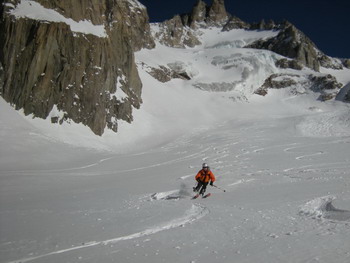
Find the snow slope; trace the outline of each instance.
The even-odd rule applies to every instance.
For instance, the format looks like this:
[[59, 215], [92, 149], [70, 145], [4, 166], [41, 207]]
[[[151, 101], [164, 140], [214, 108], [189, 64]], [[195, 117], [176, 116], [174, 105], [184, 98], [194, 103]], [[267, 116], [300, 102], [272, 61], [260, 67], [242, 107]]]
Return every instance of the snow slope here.
[[28, 18], [41, 21], [49, 22], [53, 22], [57, 23], [62, 22], [70, 26], [72, 32], [87, 34], [91, 34], [100, 37], [108, 37], [105, 30], [104, 25], [94, 25], [91, 21], [83, 20], [77, 22], [70, 18], [66, 18], [58, 12], [52, 9], [45, 8], [40, 4], [35, 1], [27, 0], [23, 0], [15, 7], [11, 4], [7, 3], [7, 5], [13, 7], [11, 14], [18, 18]]
[[[279, 56], [267, 51], [244, 49], [226, 42], [262, 37], [251, 32], [246, 38], [241, 31], [233, 31], [229, 37], [212, 29], [203, 33], [203, 46], [190, 49], [173, 49], [159, 45], [153, 50], [142, 50], [136, 54], [140, 75], [144, 85], [142, 108], [136, 111], [133, 125], [122, 124], [118, 135], [107, 132], [101, 137], [96, 137], [85, 127], [73, 123], [62, 126], [52, 125], [47, 121], [25, 117], [0, 99], [0, 256], [0, 262], [209, 262], [350, 262], [350, 176], [350, 152], [349, 105], [338, 101], [323, 103], [316, 100], [318, 96], [304, 88], [304, 94], [295, 95], [293, 89], [273, 90], [265, 97], [251, 94], [269, 74], [279, 72], [272, 62]], [[224, 190], [208, 186], [211, 198], [191, 200], [194, 177], [203, 162], [208, 162], [217, 178], [216, 185]], [[191, 80], [175, 79], [161, 84], [147, 73], [151, 67], [169, 64], [174, 67], [183, 67], [192, 76]], [[347, 72], [339, 71], [343, 83], [350, 82]]]

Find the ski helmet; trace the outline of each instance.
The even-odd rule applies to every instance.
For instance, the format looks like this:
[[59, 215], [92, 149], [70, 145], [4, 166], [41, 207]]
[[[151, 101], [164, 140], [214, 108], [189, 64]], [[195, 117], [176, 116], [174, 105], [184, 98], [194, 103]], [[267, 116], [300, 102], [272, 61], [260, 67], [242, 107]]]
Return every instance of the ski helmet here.
[[203, 163], [202, 166], [203, 170], [205, 168], [209, 168], [209, 167], [207, 163]]

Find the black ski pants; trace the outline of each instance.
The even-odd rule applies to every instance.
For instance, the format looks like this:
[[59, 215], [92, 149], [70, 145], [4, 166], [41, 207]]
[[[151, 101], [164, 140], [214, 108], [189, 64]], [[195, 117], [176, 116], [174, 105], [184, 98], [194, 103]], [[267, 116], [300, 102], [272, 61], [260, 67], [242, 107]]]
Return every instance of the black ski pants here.
[[195, 186], [195, 191], [198, 192], [199, 190], [199, 194], [204, 195], [204, 194], [206, 190], [206, 188], [208, 184], [208, 182], [205, 183], [205, 182], [198, 181], [198, 183], [196, 187]]

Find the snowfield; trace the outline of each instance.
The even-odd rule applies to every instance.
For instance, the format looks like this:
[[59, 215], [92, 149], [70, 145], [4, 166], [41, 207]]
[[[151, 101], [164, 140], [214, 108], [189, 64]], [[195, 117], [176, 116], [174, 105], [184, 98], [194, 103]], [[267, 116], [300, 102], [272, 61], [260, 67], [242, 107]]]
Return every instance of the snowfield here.
[[[156, 49], [139, 51], [136, 56], [143, 85], [143, 104], [140, 110], [134, 110], [134, 124], [121, 123], [117, 136], [108, 130], [102, 137], [97, 137], [85, 127], [72, 123], [59, 126], [17, 112], [1, 98], [0, 103], [0, 261], [4, 263], [43, 262], [153, 262], [209, 263], [218, 262], [340, 262], [350, 262], [350, 105], [339, 101], [321, 102], [317, 100], [318, 95], [301, 86], [305, 93], [296, 95], [293, 89], [272, 90], [264, 97], [252, 94], [270, 74], [282, 72], [272, 64], [279, 56], [267, 51], [240, 48], [239, 39], [245, 42], [262, 37], [262, 32], [250, 33], [245, 37], [240, 30], [230, 36], [212, 29], [203, 33], [203, 46], [190, 49], [172, 49], [158, 44]], [[207, 162], [216, 176], [218, 188], [208, 186], [209, 198], [192, 200], [195, 175], [203, 162]], [[151, 67], [169, 66], [187, 71], [191, 80], [174, 79], [163, 84], [147, 74]], [[337, 72], [344, 85], [350, 82], [349, 70]], [[309, 74], [310, 70], [305, 69], [301, 74]], [[265, 32], [268, 37], [276, 32]]]
[[[91, 21], [83, 20], [77, 22], [70, 18], [66, 18], [58, 12], [54, 10], [45, 8], [40, 4], [35, 1], [27, 0], [22, 0], [10, 13], [17, 18], [28, 18], [45, 22], [64, 23], [70, 26], [71, 31], [76, 33], [91, 34], [101, 38], [107, 37], [107, 33], [106, 33], [104, 25], [94, 25]], [[12, 4], [8, 4], [6, 5], [12, 6]]]

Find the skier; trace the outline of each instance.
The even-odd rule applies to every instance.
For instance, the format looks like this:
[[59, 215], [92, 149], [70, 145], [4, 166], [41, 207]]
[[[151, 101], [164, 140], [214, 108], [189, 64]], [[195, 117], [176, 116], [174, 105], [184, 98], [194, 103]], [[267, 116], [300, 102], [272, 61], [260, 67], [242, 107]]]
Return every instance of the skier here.
[[206, 190], [206, 188], [210, 180], [210, 185], [213, 186], [213, 182], [216, 180], [214, 175], [210, 170], [210, 168], [207, 163], [203, 163], [202, 165], [202, 169], [199, 171], [195, 177], [196, 181], [198, 182], [197, 186], [193, 188], [194, 193], [195, 192], [200, 192], [196, 195], [195, 199], [196, 198], [200, 195], [203, 197]]

